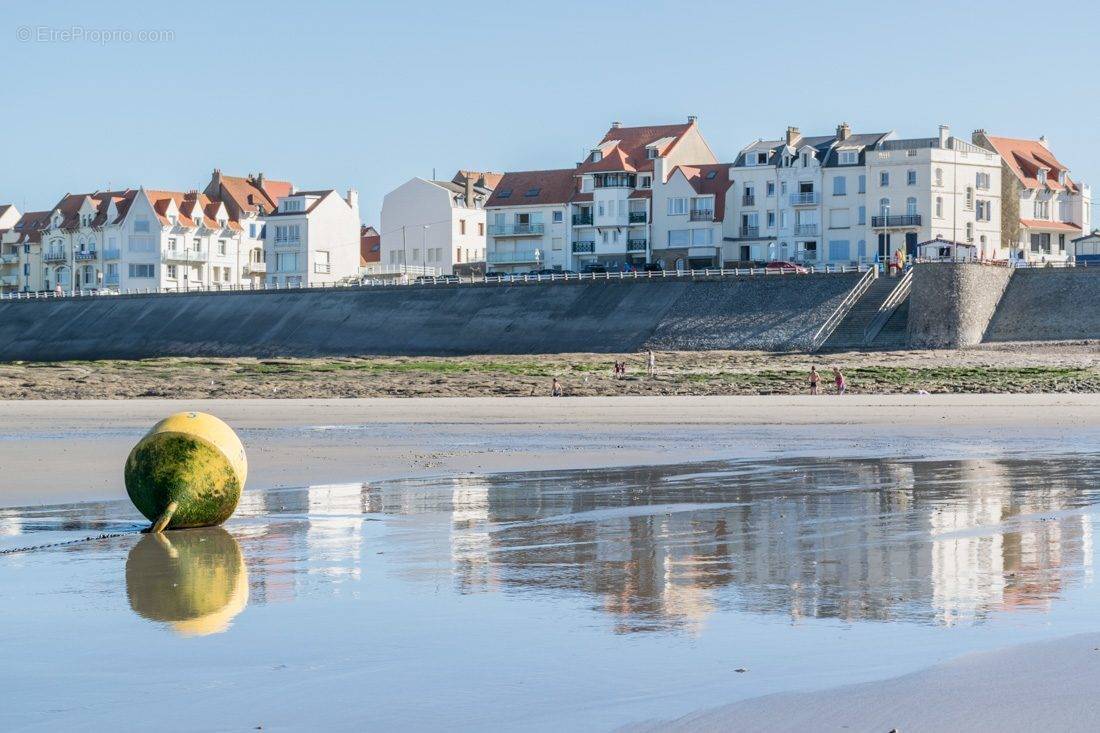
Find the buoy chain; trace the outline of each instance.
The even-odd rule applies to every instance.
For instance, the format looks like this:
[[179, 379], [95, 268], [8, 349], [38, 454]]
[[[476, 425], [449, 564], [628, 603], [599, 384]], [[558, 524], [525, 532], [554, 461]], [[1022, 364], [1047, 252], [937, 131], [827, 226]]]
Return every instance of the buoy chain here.
[[77, 539], [53, 543], [32, 546], [4, 549], [0, 551], [0, 555], [6, 555], [43, 550], [93, 541], [121, 537], [133, 532], [120, 532], [118, 533], [109, 533]]

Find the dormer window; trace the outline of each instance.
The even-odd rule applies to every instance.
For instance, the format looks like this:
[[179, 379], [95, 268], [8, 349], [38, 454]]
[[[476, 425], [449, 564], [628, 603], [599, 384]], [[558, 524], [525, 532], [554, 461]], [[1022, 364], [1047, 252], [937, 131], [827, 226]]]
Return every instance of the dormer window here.
[[1041, 167], [1037, 174], [1037, 179], [1041, 184], [1045, 184], [1047, 179], [1047, 169]]
[[282, 202], [282, 208], [284, 212], [301, 212], [303, 209], [303, 202], [299, 199], [287, 199]]
[[639, 181], [638, 188], [645, 189], [651, 188], [652, 184], [652, 177], [648, 175], [641, 175]]
[[227, 228], [227, 220], [223, 218], [218, 220], [219, 227], [223, 228]]
[[647, 159], [657, 159], [657, 151], [655, 147], [650, 147], [646, 149]]
[[854, 150], [843, 150], [838, 152], [838, 161], [839, 165], [854, 165], [858, 163], [858, 152]]
[[801, 155], [801, 160], [803, 167], [808, 167], [809, 163], [809, 154], [804, 151]]
[[1060, 171], [1058, 175], [1058, 182], [1063, 185], [1066, 183], [1066, 172], [1064, 171]]
[[768, 154], [765, 150], [765, 152], [756, 152], [756, 158], [755, 163], [758, 165], [766, 165], [768, 161]]
[[602, 160], [602, 152], [598, 150], [593, 150], [591, 156], [591, 162], [598, 162]]

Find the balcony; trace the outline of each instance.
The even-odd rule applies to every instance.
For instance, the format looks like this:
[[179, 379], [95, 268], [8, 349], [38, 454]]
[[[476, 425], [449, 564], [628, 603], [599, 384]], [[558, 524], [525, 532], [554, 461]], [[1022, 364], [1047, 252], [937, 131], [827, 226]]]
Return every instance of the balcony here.
[[794, 231], [795, 236], [818, 236], [818, 224], [795, 224]]
[[692, 221], [714, 221], [714, 214], [713, 210], [694, 209], [690, 211], [689, 218]]
[[91, 251], [77, 252], [74, 255], [75, 261], [88, 261], [96, 259], [96, 250], [89, 250]]
[[117, 260], [121, 258], [121, 253], [119, 249], [108, 249], [103, 251], [103, 260]]
[[313, 262], [313, 272], [316, 274], [330, 274], [331, 270], [331, 265], [327, 262], [322, 263], [320, 262]]
[[791, 194], [791, 205], [796, 206], [815, 205], [819, 203], [819, 193], [810, 191], [812, 192], [799, 192]]
[[12, 253], [10, 254], [0, 255], [0, 264], [18, 264], [19, 260], [19, 255], [16, 253]]
[[66, 253], [62, 251], [48, 251], [43, 254], [43, 261], [50, 262], [65, 261], [67, 258]]
[[759, 226], [742, 226], [740, 230], [742, 238], [755, 238], [759, 236]]
[[628, 220], [630, 224], [639, 223], [645, 223], [647, 220], [647, 213], [644, 211], [631, 211], [628, 215]]
[[300, 237], [291, 237], [287, 236], [281, 237], [276, 236], [274, 239], [274, 245], [277, 247], [298, 247], [301, 243]]
[[266, 262], [247, 262], [245, 265], [245, 272], [248, 274], [263, 274], [267, 272]]
[[905, 215], [872, 216], [872, 228], [878, 228], [911, 227], [917, 227], [921, 226], [922, 218], [920, 214], [909, 214]]
[[755, 206], [755, 196], [751, 194], [747, 194], [742, 196], [742, 206]]
[[14, 287], [18, 285], [18, 277], [13, 275], [11, 276], [7, 276], [0, 278], [0, 285]]
[[103, 283], [106, 285], [119, 285], [119, 276], [118, 272], [113, 274], [105, 274], [104, 276]]
[[593, 225], [593, 217], [591, 211], [587, 213], [579, 214], [574, 214], [572, 217], [572, 224], [575, 226]]
[[490, 264], [508, 264], [531, 263], [537, 262], [535, 255], [535, 250], [519, 250], [515, 251], [495, 251], [487, 252], [486, 262]]
[[587, 240], [585, 241], [576, 241], [572, 243], [572, 252], [575, 254], [595, 253], [595, 241], [591, 240]]
[[512, 225], [489, 225], [488, 232], [490, 236], [503, 237], [540, 236], [544, 233], [544, 225], [541, 223], [516, 223]]
[[644, 252], [647, 248], [647, 239], [627, 239], [627, 252]]
[[169, 250], [164, 253], [163, 258], [166, 261], [179, 262], [193, 262], [198, 263], [208, 261], [209, 255], [208, 251], [180, 250]]

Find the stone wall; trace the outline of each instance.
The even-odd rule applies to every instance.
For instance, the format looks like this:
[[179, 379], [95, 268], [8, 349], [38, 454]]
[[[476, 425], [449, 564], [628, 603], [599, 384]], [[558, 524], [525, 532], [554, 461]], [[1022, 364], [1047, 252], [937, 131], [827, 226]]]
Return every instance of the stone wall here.
[[909, 306], [908, 343], [911, 348], [957, 348], [981, 343], [991, 319], [1013, 274], [1013, 269], [970, 263], [920, 263], [914, 266], [912, 289]]
[[1100, 339], [1100, 268], [1073, 268], [1029, 268], [1016, 270], [992, 318], [985, 335], [987, 342]]

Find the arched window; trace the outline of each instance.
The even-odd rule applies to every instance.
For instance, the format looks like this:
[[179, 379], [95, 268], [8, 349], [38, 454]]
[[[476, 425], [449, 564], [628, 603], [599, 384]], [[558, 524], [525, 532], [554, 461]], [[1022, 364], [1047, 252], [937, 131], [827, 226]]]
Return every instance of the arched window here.
[[909, 197], [907, 200], [907, 207], [906, 212], [908, 216], [917, 216], [917, 199], [914, 197]]

